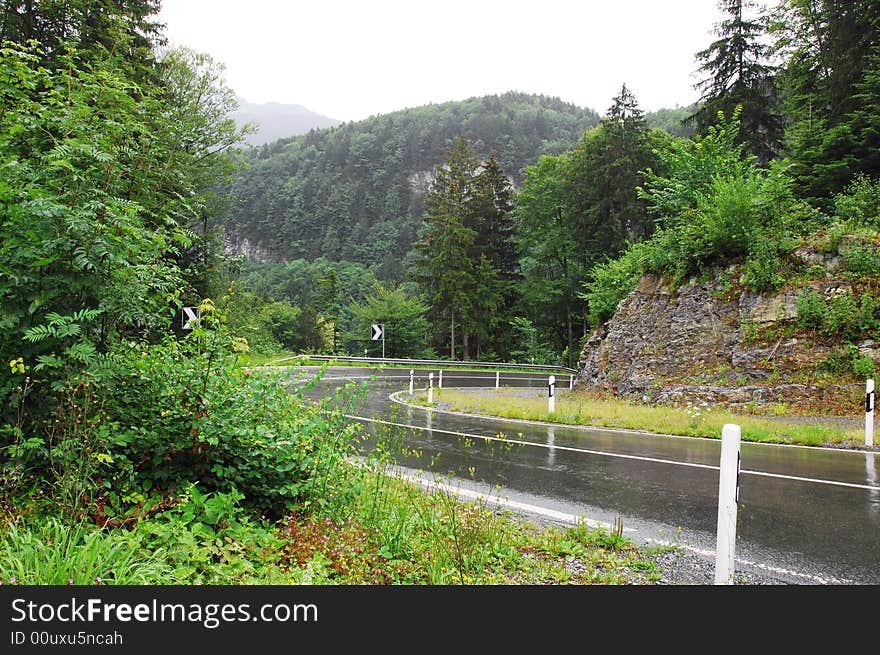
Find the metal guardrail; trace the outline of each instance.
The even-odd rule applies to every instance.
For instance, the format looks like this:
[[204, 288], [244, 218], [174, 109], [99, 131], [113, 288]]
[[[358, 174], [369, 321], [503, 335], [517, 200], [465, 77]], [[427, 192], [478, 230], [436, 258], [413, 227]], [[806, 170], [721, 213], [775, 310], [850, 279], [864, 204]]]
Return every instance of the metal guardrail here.
[[576, 375], [577, 370], [562, 366], [470, 361], [436, 360], [406, 359], [380, 358], [337, 356], [307, 355], [300, 355], [277, 360], [273, 363], [298, 360], [333, 361], [375, 364], [401, 364], [414, 367], [443, 368], [453, 367], [482, 368], [493, 370], [500, 369], [512, 369], [546, 371], [559, 371]]

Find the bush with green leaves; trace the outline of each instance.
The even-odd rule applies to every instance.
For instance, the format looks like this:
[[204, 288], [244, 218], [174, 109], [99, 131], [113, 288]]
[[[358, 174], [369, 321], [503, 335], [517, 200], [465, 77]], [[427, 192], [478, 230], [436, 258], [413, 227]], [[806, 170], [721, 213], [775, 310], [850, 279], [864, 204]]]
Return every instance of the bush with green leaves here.
[[870, 338], [880, 326], [880, 308], [871, 292], [867, 291], [857, 295], [850, 291], [846, 291], [826, 299], [814, 289], [809, 289], [797, 298], [797, 315], [794, 324], [801, 329], [811, 329], [827, 339], [846, 342], [854, 342]]
[[340, 409], [306, 402], [300, 391], [288, 389], [283, 371], [245, 370], [236, 361], [243, 342], [231, 336], [221, 327], [207, 324], [210, 313], [202, 312], [202, 324], [184, 341], [169, 339], [158, 345], [136, 345], [105, 379], [104, 410], [112, 427], [107, 448], [113, 464], [108, 465], [105, 480], [124, 497], [132, 498], [152, 492], [173, 493], [188, 483], [198, 483], [204, 490], [228, 493], [234, 489], [243, 494], [243, 504], [275, 517], [287, 509], [317, 502], [324, 493], [346, 493], [338, 476], [345, 458], [353, 449], [355, 428], [344, 417]]
[[182, 340], [170, 336], [159, 343], [125, 342], [104, 356], [92, 358], [88, 370], [65, 379], [57, 378], [43, 397], [54, 399], [48, 410], [13, 427], [7, 447], [0, 448], [0, 466], [19, 472], [18, 479], [27, 477], [73, 514], [88, 512], [98, 496], [104, 496], [110, 505], [120, 509], [145, 500], [151, 494], [173, 495], [188, 484], [197, 483], [207, 492], [243, 493], [243, 504], [271, 516], [349, 493], [342, 479], [343, 462], [354, 446], [355, 429], [338, 406], [308, 403], [299, 390], [290, 390], [282, 372], [248, 371], [237, 364], [247, 342], [228, 333], [211, 301], [204, 301], [201, 324]]
[[641, 274], [651, 273], [663, 276], [675, 287], [688, 278], [739, 260], [745, 260], [744, 283], [754, 291], [770, 291], [784, 283], [783, 263], [786, 256], [795, 246], [797, 237], [814, 224], [804, 216], [811, 216], [794, 197], [786, 162], [773, 161], [765, 167], [759, 166], [755, 157], [742, 157], [742, 146], [734, 145], [740, 128], [737, 114], [727, 121], [721, 114], [719, 123], [704, 136], [691, 140], [672, 140], [660, 154], [668, 173], [662, 176], [648, 170], [640, 195], [657, 215], [659, 227], [647, 241], [633, 244], [617, 259], [597, 265], [591, 269], [582, 297], [589, 302], [589, 322], [595, 326], [611, 317], [617, 305], [635, 286]]
[[835, 214], [840, 220], [862, 226], [869, 227], [880, 230], [880, 181], [870, 179], [863, 175], [857, 175], [841, 194], [837, 194], [834, 198], [834, 206]]

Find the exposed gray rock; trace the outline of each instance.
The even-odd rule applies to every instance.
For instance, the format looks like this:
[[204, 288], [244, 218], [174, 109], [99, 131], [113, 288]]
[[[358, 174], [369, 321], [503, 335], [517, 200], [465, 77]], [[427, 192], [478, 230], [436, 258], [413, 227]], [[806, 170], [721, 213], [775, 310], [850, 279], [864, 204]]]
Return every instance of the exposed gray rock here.
[[[781, 337], [775, 341], [762, 337], [766, 330], [797, 317], [797, 299], [806, 289], [786, 289], [774, 294], [764, 295], [751, 292], [731, 293], [729, 284], [732, 268], [705, 282], [691, 281], [674, 290], [658, 276], [644, 275], [634, 291], [620, 303], [613, 318], [588, 338], [579, 358], [575, 389], [602, 389], [622, 396], [646, 399], [656, 403], [674, 403], [694, 400], [731, 405], [795, 402], [828, 394], [844, 393], [842, 389], [791, 384], [791, 375], [799, 371], [814, 371], [830, 356], [831, 348], [806, 339]], [[850, 291], [849, 283], [828, 279], [808, 285], [826, 298]], [[880, 345], [868, 340], [860, 345], [860, 352], [880, 362]]]

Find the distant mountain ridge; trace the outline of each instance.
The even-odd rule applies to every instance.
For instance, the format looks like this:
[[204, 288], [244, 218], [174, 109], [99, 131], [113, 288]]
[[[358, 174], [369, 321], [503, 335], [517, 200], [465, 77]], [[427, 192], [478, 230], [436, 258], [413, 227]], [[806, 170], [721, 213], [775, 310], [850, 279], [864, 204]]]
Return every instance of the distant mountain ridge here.
[[304, 134], [313, 129], [323, 129], [340, 125], [342, 121], [319, 114], [301, 105], [272, 102], [268, 103], [252, 103], [239, 98], [239, 110], [232, 115], [238, 125], [249, 123], [259, 128], [255, 133], [248, 135], [246, 141], [249, 145], [258, 146], [282, 139]]

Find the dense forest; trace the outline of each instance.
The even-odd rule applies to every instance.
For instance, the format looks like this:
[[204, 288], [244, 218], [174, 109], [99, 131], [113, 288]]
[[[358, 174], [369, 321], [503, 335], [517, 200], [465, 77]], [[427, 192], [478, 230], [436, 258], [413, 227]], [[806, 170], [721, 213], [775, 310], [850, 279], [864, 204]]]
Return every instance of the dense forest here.
[[401, 264], [416, 238], [428, 184], [454, 141], [464, 134], [483, 157], [493, 152], [514, 181], [521, 179], [522, 169], [546, 152], [562, 152], [571, 147], [585, 130], [597, 124], [597, 114], [551, 98], [511, 93], [400, 111], [329, 129], [312, 130], [308, 134], [262, 146], [249, 153], [246, 169], [237, 177], [230, 194], [235, 200], [225, 224], [227, 239], [234, 243], [246, 240], [267, 258], [275, 261], [318, 257], [355, 262], [381, 269], [380, 276], [387, 281], [401, 281], [405, 274]]

